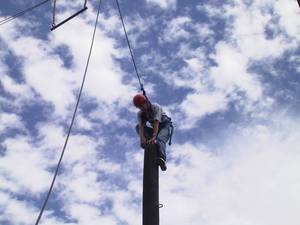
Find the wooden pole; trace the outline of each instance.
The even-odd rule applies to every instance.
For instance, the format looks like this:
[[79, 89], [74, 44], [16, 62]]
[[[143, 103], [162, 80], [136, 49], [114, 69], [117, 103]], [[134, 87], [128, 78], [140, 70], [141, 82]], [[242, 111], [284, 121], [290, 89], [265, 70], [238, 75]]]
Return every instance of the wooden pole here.
[[143, 225], [159, 225], [159, 179], [158, 166], [156, 163], [157, 151], [155, 145], [150, 145], [145, 148], [144, 153], [144, 162], [143, 193]]

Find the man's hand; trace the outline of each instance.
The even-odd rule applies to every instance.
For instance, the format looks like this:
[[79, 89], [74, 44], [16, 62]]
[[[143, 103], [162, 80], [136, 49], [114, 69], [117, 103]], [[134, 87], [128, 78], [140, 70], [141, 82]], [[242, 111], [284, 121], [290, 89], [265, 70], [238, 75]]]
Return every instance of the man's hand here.
[[141, 136], [140, 139], [141, 144], [146, 144], [147, 142], [146, 138], [143, 136]]
[[156, 138], [157, 137], [153, 137], [147, 141], [147, 144], [155, 144]]

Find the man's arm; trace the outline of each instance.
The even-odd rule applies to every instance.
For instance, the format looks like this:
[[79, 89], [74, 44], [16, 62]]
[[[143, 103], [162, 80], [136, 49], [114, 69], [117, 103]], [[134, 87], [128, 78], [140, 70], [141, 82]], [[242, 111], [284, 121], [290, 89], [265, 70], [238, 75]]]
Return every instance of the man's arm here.
[[140, 140], [141, 144], [142, 144], [146, 142], [146, 139], [144, 135], [144, 125], [141, 123], [139, 123], [139, 130]]
[[153, 134], [152, 138], [147, 142], [150, 144], [155, 144], [155, 142], [159, 129], [159, 121], [157, 120], [155, 120], [153, 126]]

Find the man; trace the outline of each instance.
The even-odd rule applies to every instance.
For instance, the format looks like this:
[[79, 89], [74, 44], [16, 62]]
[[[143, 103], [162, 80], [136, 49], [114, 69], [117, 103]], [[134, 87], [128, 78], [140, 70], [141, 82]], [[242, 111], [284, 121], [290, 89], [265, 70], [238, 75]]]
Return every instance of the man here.
[[[138, 113], [138, 125], [136, 126], [136, 130], [140, 137], [141, 148], [145, 148], [149, 144], [156, 144], [158, 152], [157, 162], [160, 167], [162, 171], [166, 171], [167, 167], [166, 166], [166, 144], [172, 133], [170, 133], [170, 128], [173, 128], [172, 125], [171, 119], [164, 113], [160, 105], [154, 103], [152, 104], [145, 96], [141, 94], [137, 94], [133, 99], [134, 106], [140, 109]], [[151, 127], [147, 126], [147, 121], [151, 126]]]

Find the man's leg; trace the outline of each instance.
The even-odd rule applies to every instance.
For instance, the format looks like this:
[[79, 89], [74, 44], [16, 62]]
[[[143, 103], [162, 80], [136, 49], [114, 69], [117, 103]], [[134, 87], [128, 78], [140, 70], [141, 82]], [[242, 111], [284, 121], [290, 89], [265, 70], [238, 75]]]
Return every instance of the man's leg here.
[[166, 144], [168, 140], [170, 135], [169, 131], [170, 127], [170, 124], [166, 124], [165, 126], [161, 128], [157, 136], [157, 143], [159, 152], [159, 156], [166, 160]]
[[157, 139], [158, 155], [158, 163], [163, 171], [165, 171], [167, 168], [165, 163], [166, 159], [166, 144], [170, 136], [170, 131], [169, 133], [170, 126], [169, 122], [168, 124], [166, 124], [161, 128], [159, 132], [156, 141]]

